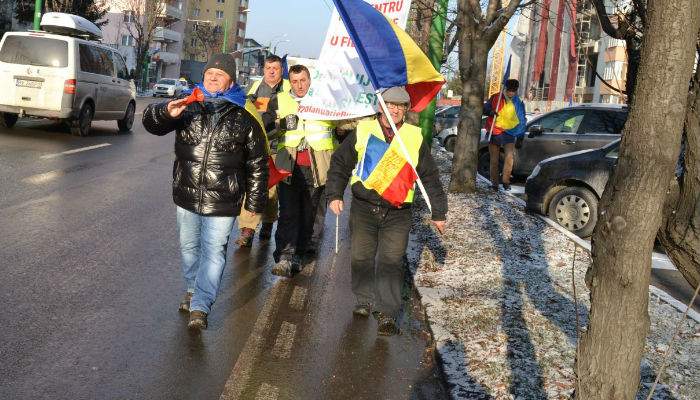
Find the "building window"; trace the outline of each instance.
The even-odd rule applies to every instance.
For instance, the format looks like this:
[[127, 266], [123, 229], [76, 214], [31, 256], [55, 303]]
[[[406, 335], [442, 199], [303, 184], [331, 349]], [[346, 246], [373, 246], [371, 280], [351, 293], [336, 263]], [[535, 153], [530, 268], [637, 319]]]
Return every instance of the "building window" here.
[[134, 11], [128, 10], [127, 10], [123, 12], [123, 20], [124, 22], [129, 23], [134, 22]]
[[239, 16], [239, 22], [244, 23], [246, 22], [247, 18], [247, 14], [245, 13], [240, 13]]
[[200, 15], [200, 11], [202, 11], [198, 8], [194, 8], [192, 12], [192, 16], [197, 17]]
[[121, 45], [124, 46], [134, 46], [134, 37], [130, 35], [122, 35], [121, 40]]
[[221, 4], [225, 3], [225, 0], [216, 0], [218, 1], [216, 2]]
[[219, 19], [223, 19], [224, 17], [224, 12], [220, 10], [217, 10], [216, 13], [216, 18]]
[[242, 9], [248, 8], [248, 2], [249, 4], [248, 0], [241, 0], [240, 7]]

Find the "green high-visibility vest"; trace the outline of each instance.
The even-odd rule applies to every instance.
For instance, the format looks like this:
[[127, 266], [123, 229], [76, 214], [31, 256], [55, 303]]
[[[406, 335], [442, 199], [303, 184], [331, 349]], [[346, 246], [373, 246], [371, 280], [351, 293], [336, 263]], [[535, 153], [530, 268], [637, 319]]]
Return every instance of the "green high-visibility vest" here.
[[[358, 156], [358, 162], [353, 172], [351, 179], [351, 185], [357, 182], [361, 182], [367, 189], [373, 190], [362, 181], [359, 175], [358, 170], [363, 162], [367, 144], [371, 134], [385, 142], [385, 138], [383, 132], [378, 120], [364, 120], [359, 123], [356, 130], [357, 140], [355, 146]], [[404, 123], [398, 131], [401, 138], [415, 167], [419, 161], [419, 154], [423, 139], [421, 128], [405, 123]], [[396, 138], [391, 141], [387, 152], [392, 150], [405, 157], [404, 151]], [[414, 196], [414, 190], [410, 189], [403, 203], [412, 203]]]
[[[314, 151], [334, 150], [336, 145], [333, 136], [333, 129], [336, 127], [332, 121], [323, 121], [307, 120], [300, 118], [296, 130], [286, 130], [283, 137], [278, 144], [278, 151], [284, 147], [297, 148], [305, 138], [307, 143]], [[283, 93], [279, 93], [277, 97], [278, 105], [277, 114], [278, 118], [283, 118], [292, 114], [297, 114], [298, 110], [298, 103], [288, 91]]]

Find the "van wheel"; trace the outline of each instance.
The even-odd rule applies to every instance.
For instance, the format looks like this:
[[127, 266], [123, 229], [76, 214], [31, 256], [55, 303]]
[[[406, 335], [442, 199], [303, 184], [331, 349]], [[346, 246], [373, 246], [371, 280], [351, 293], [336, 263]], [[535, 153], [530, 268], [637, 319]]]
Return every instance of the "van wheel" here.
[[119, 131], [122, 132], [129, 132], [133, 125], [135, 113], [135, 108], [134, 104], [130, 102], [128, 106], [126, 111], [125, 116], [122, 120], [117, 120]]
[[451, 136], [447, 138], [446, 138], [444, 142], [444, 147], [448, 152], [452, 152], [453, 154], [456, 145], [456, 141], [457, 137], [455, 136]]
[[575, 186], [573, 187], [568, 187], [558, 192], [551, 200], [548, 209], [548, 217], [552, 219], [565, 228], [575, 234], [581, 237], [588, 237], [593, 233], [597, 220], [597, 211], [598, 199], [591, 191], [585, 188]]
[[71, 133], [75, 136], [87, 136], [89, 133], [94, 113], [93, 106], [89, 103], [85, 103], [80, 112], [79, 116], [77, 120], [73, 120], [71, 124]]
[[10, 113], [0, 113], [1, 114], [0, 123], [0, 127], [7, 128], [12, 128], [16, 123], [18, 119], [18, 114]]

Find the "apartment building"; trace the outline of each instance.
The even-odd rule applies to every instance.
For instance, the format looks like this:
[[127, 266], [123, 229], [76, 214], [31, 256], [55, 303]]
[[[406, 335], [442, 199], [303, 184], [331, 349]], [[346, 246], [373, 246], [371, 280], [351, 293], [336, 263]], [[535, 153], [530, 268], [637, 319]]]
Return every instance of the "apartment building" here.
[[[158, 2], [156, 7], [152, 7], [151, 0], [106, 0], [105, 5], [109, 11], [106, 17], [108, 22], [102, 27], [103, 33], [103, 42], [116, 48], [125, 57], [129, 70], [136, 69], [136, 45], [138, 34], [136, 27], [139, 23], [143, 26], [154, 26], [146, 20], [153, 17], [156, 25], [149, 48], [148, 73], [148, 81], [152, 83], [161, 78], [180, 78], [181, 57], [185, 27], [184, 17], [187, 6], [187, 0], [167, 0]], [[154, 17], [147, 15], [151, 11], [158, 14]]]
[[[593, 5], [587, 0], [553, 0], [537, 3], [523, 11], [516, 26], [510, 49], [512, 56], [511, 77], [520, 80], [524, 95], [529, 101], [531, 107], [546, 109], [571, 103], [607, 103], [624, 104], [627, 100], [617, 89], [625, 90], [627, 67], [626, 51], [624, 41], [611, 38], [602, 31]], [[614, 1], [606, 0], [606, 4], [610, 10], [615, 6]]]
[[189, 76], [192, 81], [201, 81], [201, 70], [204, 64], [211, 54], [224, 51], [232, 53], [240, 60], [244, 44], [249, 0], [189, 0], [185, 19], [186, 23], [183, 56], [186, 65], [183, 69], [184, 74]]

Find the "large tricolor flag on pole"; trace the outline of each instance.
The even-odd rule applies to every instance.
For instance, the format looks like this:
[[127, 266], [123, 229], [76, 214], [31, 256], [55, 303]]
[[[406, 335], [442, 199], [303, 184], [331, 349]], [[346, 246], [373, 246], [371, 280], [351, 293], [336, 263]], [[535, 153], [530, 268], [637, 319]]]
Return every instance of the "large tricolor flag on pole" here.
[[412, 107], [411, 111], [419, 112], [424, 109], [440, 90], [445, 81], [441, 74], [434, 68], [427, 57], [405, 31], [400, 28], [370, 4], [362, 0], [334, 0], [337, 9], [357, 50], [363, 65], [375, 89], [379, 90], [396, 86], [404, 86], [410, 95]]

